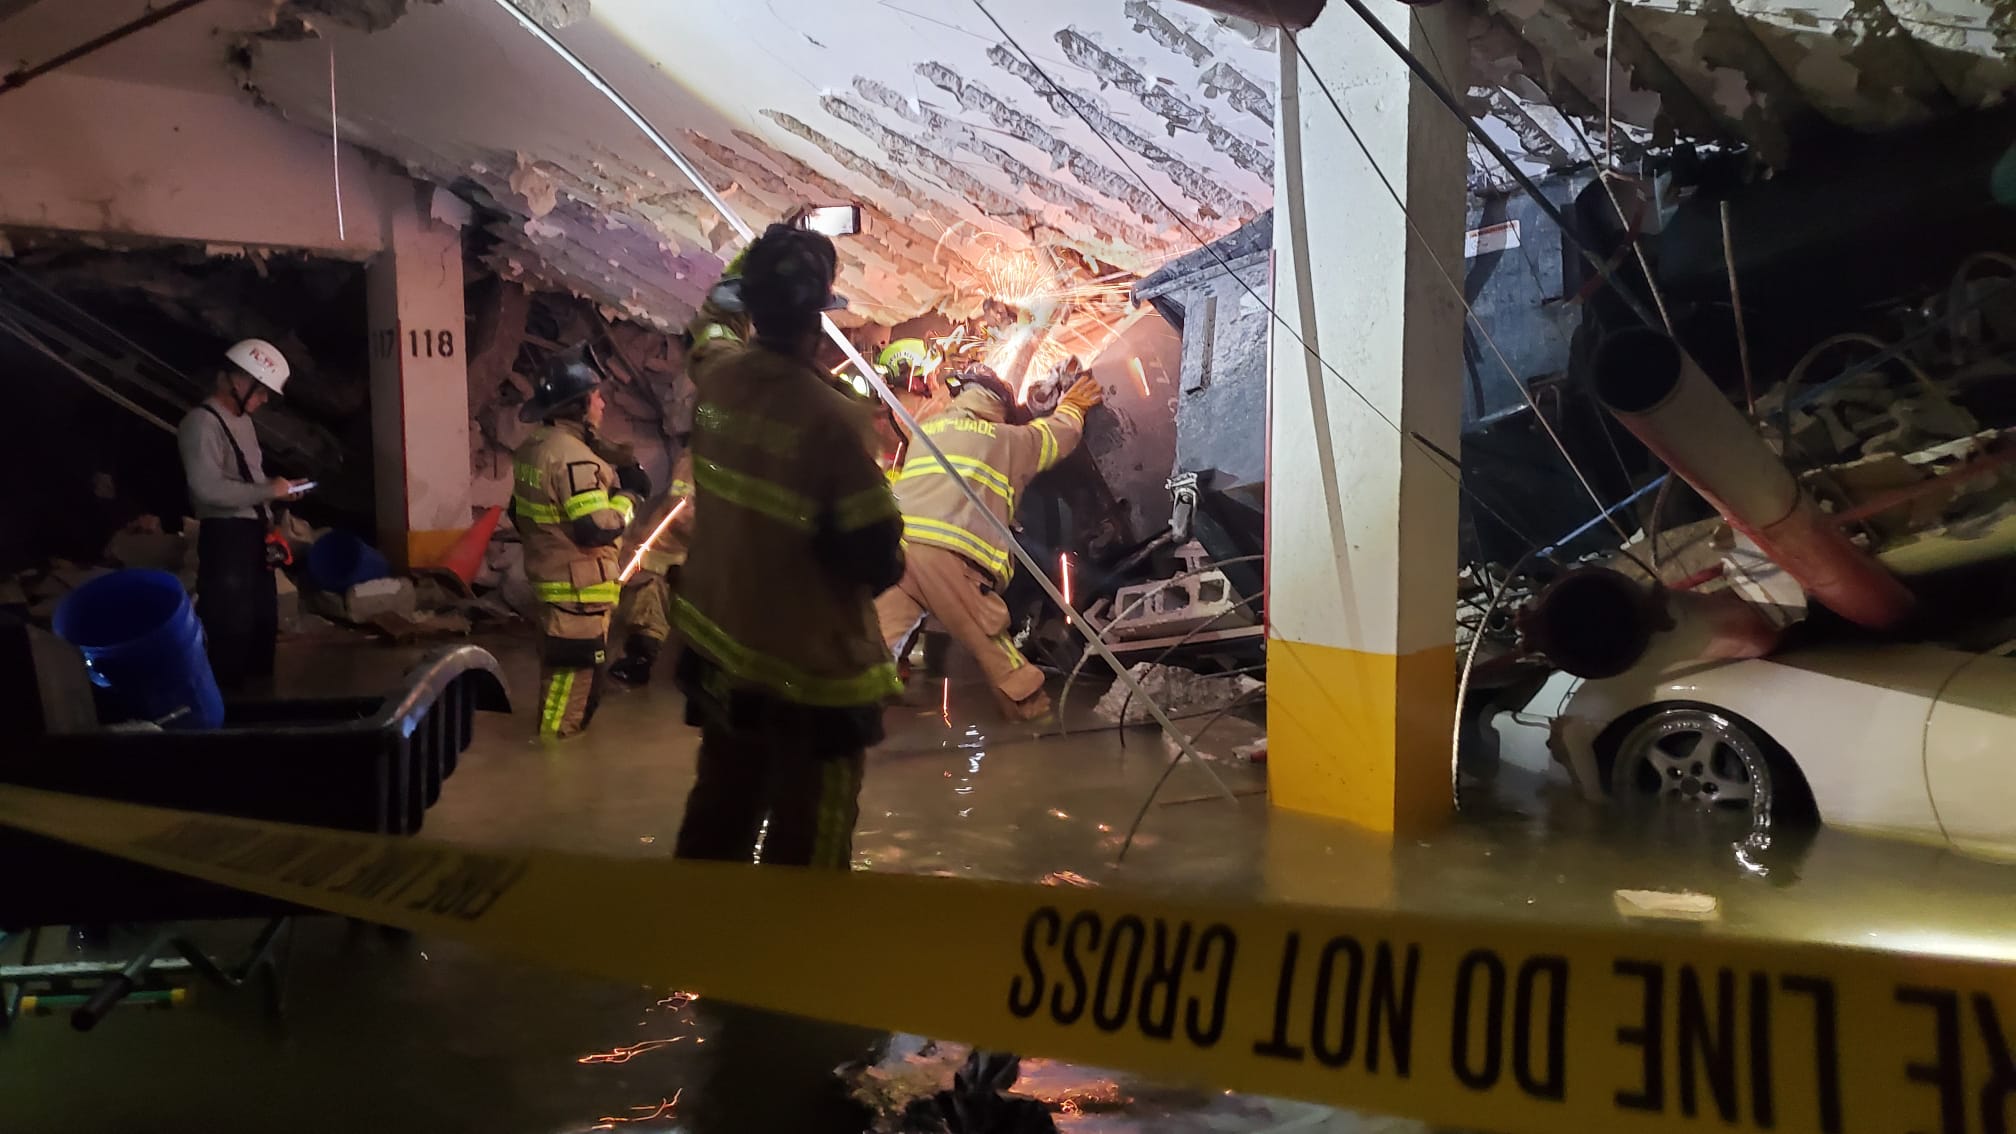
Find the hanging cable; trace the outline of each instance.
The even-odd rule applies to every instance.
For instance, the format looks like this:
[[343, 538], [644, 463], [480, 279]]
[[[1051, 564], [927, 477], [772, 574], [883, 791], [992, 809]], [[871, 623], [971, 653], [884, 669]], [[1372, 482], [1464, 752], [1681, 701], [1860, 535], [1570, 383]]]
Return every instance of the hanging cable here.
[[[1535, 202], [1556, 224], [1564, 237], [1605, 281], [1617, 285], [1612, 272], [1581, 239], [1560, 210], [1502, 148], [1472, 119], [1459, 101], [1426, 67], [1360, 0], [1344, 0], [1353, 10], [1447, 108]], [[1618, 295], [1646, 326], [1657, 325], [1652, 313], [1626, 289], [1617, 287]], [[1293, 41], [1295, 34], [1283, 25], [1279, 30]]]
[[337, 80], [333, 40], [328, 45], [328, 75], [332, 180], [339, 241], [347, 240], [342, 195], [340, 165], [340, 133], [337, 112]]
[[[1237, 807], [1237, 798], [1196, 749], [1185, 732], [1177, 728], [1160, 706], [1144, 694], [1138, 683], [1058, 591], [1041, 566], [1023, 548], [1010, 526], [994, 515], [877, 372], [827, 314], [820, 317], [825, 332], [901, 422], [913, 440], [921, 443], [979, 514], [983, 514], [1036, 585], [1067, 614], [1069, 624], [1078, 629], [1090, 648], [1112, 667], [1118, 681], [1142, 696], [1144, 705], [1159, 726], [1176, 742], [1184, 755], [1205, 772], [1228, 802]], [[720, 193], [635, 107], [552, 34], [508, 0], [494, 2], [588, 82], [638, 128], [662, 155], [669, 159], [744, 240], [754, 241], [756, 231], [730, 207]]]
[[[1405, 430], [1342, 373], [1311, 346], [1296, 327], [1288, 322], [1271, 302], [1237, 274], [1210, 238], [1203, 234], [1144, 177], [1127, 156], [1079, 107], [1076, 99], [1065, 96], [1077, 117], [1107, 148], [1134, 179], [1185, 230], [1270, 317], [1272, 321], [1286, 331], [1305, 352], [1387, 426], [1429, 452], [1418, 435]], [[972, 1], [1002, 36], [1050, 88], [1064, 90], [979, 0]], [[1471, 502], [1517, 535], [1519, 528], [1461, 482], [1460, 471], [1442, 470]]]
[[[1463, 309], [1466, 317], [1509, 376], [1538, 422], [1600, 512], [1609, 506], [1579, 465], [1493, 338], [1477, 316], [1464, 291], [1420, 229], [1405, 202], [1374, 156], [1325, 80], [1314, 67], [1295, 34], [1283, 28], [1282, 33], [1288, 40], [1302, 64], [1332, 107], [1389, 195], [1400, 209], [1409, 229]], [[1611, 525], [1622, 543], [1630, 542], [1630, 534], [1612, 520]]]
[[1736, 254], [1734, 250], [1731, 205], [1728, 200], [1722, 200], [1719, 210], [1725, 263], [1726, 267], [1748, 415], [1754, 419], [1756, 412], [1756, 397], [1748, 339], [1738, 277]]

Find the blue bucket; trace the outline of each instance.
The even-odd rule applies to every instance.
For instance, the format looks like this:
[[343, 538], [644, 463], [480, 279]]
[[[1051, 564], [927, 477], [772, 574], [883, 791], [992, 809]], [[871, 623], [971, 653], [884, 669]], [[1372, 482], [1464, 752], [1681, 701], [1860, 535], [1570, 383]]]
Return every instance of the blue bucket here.
[[380, 553], [355, 535], [339, 530], [332, 530], [317, 540], [307, 552], [305, 571], [310, 582], [319, 590], [339, 594], [360, 583], [389, 577], [391, 573], [389, 563]]
[[204, 648], [203, 634], [191, 603], [178, 577], [159, 570], [127, 569], [91, 580], [70, 593], [56, 609], [52, 626], [59, 637], [80, 649], [110, 719], [163, 721], [167, 728], [210, 729], [223, 725], [224, 706]]

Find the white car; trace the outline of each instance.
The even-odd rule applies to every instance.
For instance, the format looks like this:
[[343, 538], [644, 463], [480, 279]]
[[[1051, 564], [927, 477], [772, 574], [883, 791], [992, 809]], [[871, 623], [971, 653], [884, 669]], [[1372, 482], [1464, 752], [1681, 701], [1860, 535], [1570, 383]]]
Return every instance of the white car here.
[[2016, 642], [1984, 653], [1969, 653], [1930, 645], [1868, 644], [1790, 649], [1762, 659], [1641, 666], [1618, 677], [1584, 681], [1571, 692], [1552, 724], [1549, 747], [1591, 799], [1609, 797], [1622, 806], [1656, 806], [1750, 815], [1754, 828], [1816, 817], [1830, 826], [1951, 846], [1962, 854], [2016, 861]]

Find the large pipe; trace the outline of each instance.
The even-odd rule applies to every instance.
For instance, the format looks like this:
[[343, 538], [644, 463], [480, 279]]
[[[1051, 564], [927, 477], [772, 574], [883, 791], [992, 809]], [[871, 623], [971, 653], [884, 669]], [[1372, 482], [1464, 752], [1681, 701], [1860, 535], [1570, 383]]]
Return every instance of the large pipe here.
[[1777, 649], [1782, 632], [1758, 608], [1730, 591], [1703, 593], [1648, 586], [1611, 569], [1593, 567], [1571, 571], [1550, 585], [1517, 619], [1526, 643], [1563, 671], [1591, 680], [1615, 676], [1649, 661], [1659, 668], [1701, 661], [1763, 657]]
[[1667, 335], [1649, 328], [1613, 332], [1598, 349], [1594, 367], [1596, 392], [1604, 407], [1764, 553], [1820, 602], [1847, 619], [1874, 629], [1892, 629], [1907, 619], [1916, 601], [1908, 589], [1824, 516], [1781, 461], [1706, 376]]

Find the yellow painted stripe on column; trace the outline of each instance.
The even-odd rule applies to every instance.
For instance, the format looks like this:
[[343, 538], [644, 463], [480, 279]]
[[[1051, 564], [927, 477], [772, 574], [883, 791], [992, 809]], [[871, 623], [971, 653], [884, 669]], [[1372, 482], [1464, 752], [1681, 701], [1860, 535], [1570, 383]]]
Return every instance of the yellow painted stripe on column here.
[[1399, 656], [1269, 638], [1267, 645], [1268, 674], [1269, 792], [1275, 806], [1326, 816], [1377, 832], [1406, 833], [1431, 829], [1451, 813], [1450, 744], [1454, 699], [1455, 646], [1443, 645]]

